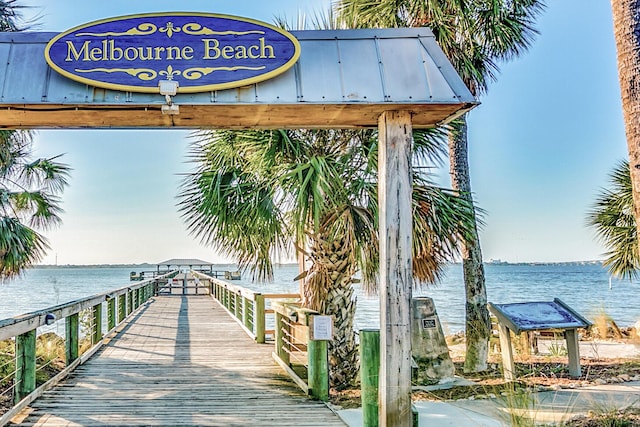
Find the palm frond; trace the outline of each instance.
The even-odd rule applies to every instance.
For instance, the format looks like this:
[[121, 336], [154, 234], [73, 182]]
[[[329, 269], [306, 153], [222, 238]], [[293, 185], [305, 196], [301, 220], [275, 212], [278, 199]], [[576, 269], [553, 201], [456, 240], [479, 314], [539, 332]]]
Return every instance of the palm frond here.
[[631, 280], [638, 277], [638, 273], [640, 266], [640, 257], [638, 247], [636, 222], [630, 173], [628, 161], [621, 161], [614, 169], [610, 175], [611, 188], [602, 190], [591, 208], [587, 213], [587, 225], [593, 227], [599, 240], [607, 247], [606, 258], [603, 264], [609, 271], [613, 275]]

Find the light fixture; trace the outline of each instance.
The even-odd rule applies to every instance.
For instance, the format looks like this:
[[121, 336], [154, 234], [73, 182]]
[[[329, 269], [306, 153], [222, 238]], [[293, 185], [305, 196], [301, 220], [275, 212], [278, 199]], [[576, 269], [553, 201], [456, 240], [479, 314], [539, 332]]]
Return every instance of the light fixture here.
[[47, 313], [45, 317], [45, 325], [51, 325], [55, 323], [56, 319], [56, 318], [55, 314], [51, 313]]
[[176, 95], [179, 84], [177, 81], [169, 80], [160, 80], [158, 85], [159, 87], [160, 94], [165, 96], [166, 104], [161, 106], [161, 110], [162, 114], [176, 115], [179, 114], [179, 106], [173, 103], [173, 101], [171, 97]]

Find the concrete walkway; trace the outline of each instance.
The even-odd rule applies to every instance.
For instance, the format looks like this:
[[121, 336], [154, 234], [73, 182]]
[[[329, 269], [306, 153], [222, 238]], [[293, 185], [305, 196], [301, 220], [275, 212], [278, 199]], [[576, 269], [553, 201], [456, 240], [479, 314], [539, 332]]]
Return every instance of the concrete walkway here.
[[[640, 382], [628, 382], [626, 383], [612, 384], [534, 393], [527, 395], [520, 395], [520, 399], [512, 397], [501, 397], [481, 400], [435, 401], [419, 401], [414, 403], [419, 412], [419, 421], [421, 426], [438, 427], [450, 426], [461, 427], [494, 427], [511, 426], [510, 412], [534, 418], [537, 423], [557, 423], [568, 420], [578, 415], [586, 415], [589, 411], [606, 412], [631, 406], [640, 407]], [[362, 427], [362, 413], [360, 409], [350, 409], [337, 412], [347, 425], [354, 427]]]

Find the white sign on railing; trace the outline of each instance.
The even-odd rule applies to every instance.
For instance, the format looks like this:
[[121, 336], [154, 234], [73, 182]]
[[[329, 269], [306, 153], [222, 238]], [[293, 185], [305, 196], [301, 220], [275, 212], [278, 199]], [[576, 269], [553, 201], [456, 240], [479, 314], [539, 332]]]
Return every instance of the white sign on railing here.
[[310, 333], [310, 339], [315, 340], [332, 340], [333, 336], [333, 320], [332, 316], [319, 315], [311, 316]]

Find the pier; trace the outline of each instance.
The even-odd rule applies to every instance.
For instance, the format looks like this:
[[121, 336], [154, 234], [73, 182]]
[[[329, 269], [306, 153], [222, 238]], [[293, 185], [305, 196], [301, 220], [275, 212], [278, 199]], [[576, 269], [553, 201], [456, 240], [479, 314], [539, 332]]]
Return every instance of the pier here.
[[[255, 426], [341, 426], [345, 424], [320, 400], [310, 399], [308, 390], [301, 389], [274, 360], [274, 343], [260, 344], [271, 331], [264, 331], [264, 321], [256, 318], [265, 315], [264, 300], [272, 297], [236, 287], [198, 273], [180, 274], [176, 271], [129, 287], [56, 308], [0, 322], [0, 338], [16, 334], [16, 342], [23, 342], [50, 314], [60, 319], [66, 315], [68, 370], [66, 378], [57, 378], [37, 389], [29, 385], [32, 368], [21, 363], [16, 372], [16, 408], [0, 419], [0, 425], [50, 426], [135, 425], [156, 426]], [[93, 317], [91, 339], [95, 345], [82, 355], [75, 353], [77, 346], [73, 321], [67, 320], [88, 307]], [[186, 284], [185, 291], [176, 289], [177, 284]], [[106, 334], [101, 334], [102, 324], [106, 324]], [[27, 358], [29, 351], [17, 357]], [[168, 291], [163, 287], [172, 284]]]

